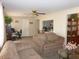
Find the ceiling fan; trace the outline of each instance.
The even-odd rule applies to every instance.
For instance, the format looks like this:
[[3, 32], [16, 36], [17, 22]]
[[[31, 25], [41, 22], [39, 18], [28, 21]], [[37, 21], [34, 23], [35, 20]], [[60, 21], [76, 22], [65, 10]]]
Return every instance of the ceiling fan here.
[[33, 15], [39, 16], [40, 15], [45, 15], [45, 13], [39, 12], [36, 10], [32, 10]]

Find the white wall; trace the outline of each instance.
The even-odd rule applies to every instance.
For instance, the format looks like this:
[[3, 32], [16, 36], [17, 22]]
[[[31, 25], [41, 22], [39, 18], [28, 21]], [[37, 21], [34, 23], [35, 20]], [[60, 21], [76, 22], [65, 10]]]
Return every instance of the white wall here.
[[[39, 28], [39, 24], [37, 18], [38, 17], [27, 17], [19, 16], [21, 17], [16, 16], [11, 18], [14, 20], [12, 21], [11, 26], [17, 30], [23, 29], [22, 30], [22, 36], [31, 36], [38, 33]], [[30, 24], [30, 22], [33, 22], [33, 24]], [[17, 19], [18, 23], [15, 22]]]
[[2, 47], [4, 40], [4, 22], [3, 13], [2, 4], [0, 2], [0, 47]]
[[59, 35], [65, 37], [65, 43], [68, 41], [66, 40], [67, 34], [67, 16], [68, 14], [79, 13], [79, 7], [74, 7], [76, 8], [73, 8], [61, 11], [55, 12], [40, 18], [41, 19], [40, 22], [40, 30], [42, 30], [42, 25], [43, 27], [42, 22], [45, 20], [49, 20], [53, 19], [54, 21], [54, 32]]
[[[12, 17], [13, 20], [11, 24], [12, 27], [19, 31], [21, 28], [22, 30], [22, 36], [29, 36], [29, 29], [28, 25], [29, 27], [29, 22], [27, 18], [20, 16], [22, 17]], [[17, 23], [15, 22], [18, 21]]]

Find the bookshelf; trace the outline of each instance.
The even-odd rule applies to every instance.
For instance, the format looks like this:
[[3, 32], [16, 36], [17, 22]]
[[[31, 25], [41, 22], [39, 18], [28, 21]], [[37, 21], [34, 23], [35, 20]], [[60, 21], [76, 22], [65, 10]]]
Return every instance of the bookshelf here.
[[67, 42], [73, 41], [79, 44], [79, 23], [78, 14], [70, 14], [72, 15], [68, 15], [67, 30]]

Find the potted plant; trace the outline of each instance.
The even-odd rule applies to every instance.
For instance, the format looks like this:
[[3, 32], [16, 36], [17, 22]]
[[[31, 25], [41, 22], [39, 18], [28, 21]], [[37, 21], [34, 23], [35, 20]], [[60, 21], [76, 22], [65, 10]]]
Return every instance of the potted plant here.
[[5, 21], [6, 26], [7, 25], [11, 24], [12, 20], [13, 19], [9, 16], [6, 16], [4, 17]]
[[7, 40], [13, 39], [12, 38], [11, 34], [12, 36], [11, 26], [12, 18], [9, 16], [5, 16], [4, 19], [5, 20], [6, 32]]

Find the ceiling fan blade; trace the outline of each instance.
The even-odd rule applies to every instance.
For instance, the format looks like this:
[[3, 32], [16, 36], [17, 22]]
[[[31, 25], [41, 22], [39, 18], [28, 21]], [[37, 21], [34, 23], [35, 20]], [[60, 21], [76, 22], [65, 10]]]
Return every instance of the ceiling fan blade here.
[[37, 16], [41, 15], [45, 15], [45, 13], [38, 12], [37, 10], [32, 10], [32, 13]]
[[45, 15], [47, 13], [37, 13], [40, 14]]

